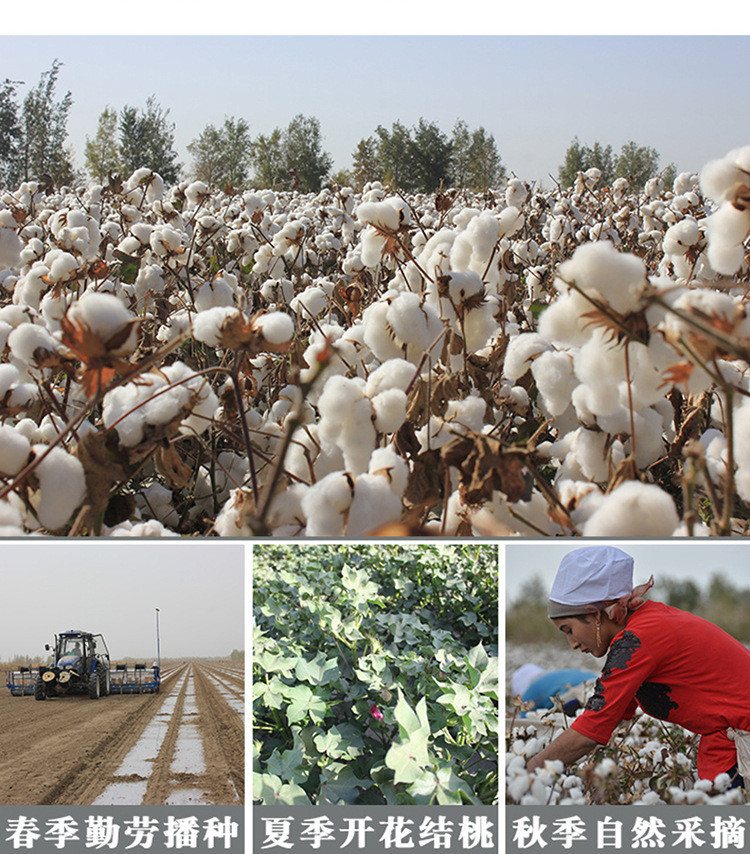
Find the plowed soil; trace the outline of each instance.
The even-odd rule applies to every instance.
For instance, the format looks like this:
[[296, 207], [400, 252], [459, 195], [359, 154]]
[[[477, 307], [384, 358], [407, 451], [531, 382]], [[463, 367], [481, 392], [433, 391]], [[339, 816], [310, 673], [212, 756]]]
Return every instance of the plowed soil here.
[[[244, 800], [244, 728], [241, 716], [229, 706], [202, 670], [212, 671], [208, 662], [194, 661], [173, 670], [163, 677], [159, 694], [112, 695], [91, 701], [87, 696], [59, 697], [40, 702], [32, 696], [13, 697], [3, 683], [0, 693], [0, 805], [89, 805], [112, 783], [123, 760], [170, 693], [179, 688], [176, 711], [149, 778], [143, 804], [164, 804], [175, 790], [186, 787], [201, 793], [201, 803], [236, 804]], [[179, 729], [186, 682], [180, 678], [192, 669], [195, 684], [196, 720], [203, 745], [205, 767], [195, 769], [196, 773], [173, 774], [170, 770]], [[242, 680], [237, 677], [238, 692]]]

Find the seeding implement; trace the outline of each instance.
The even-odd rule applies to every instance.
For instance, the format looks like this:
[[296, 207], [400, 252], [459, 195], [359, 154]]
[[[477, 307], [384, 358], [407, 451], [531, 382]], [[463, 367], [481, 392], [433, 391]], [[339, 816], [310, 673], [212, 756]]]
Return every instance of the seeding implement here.
[[[87, 694], [93, 700], [109, 694], [142, 693], [154, 693], [159, 690], [160, 678], [160, 668], [156, 663], [148, 669], [145, 664], [116, 664], [113, 669], [106, 643], [102, 635], [73, 630], [56, 635], [51, 665], [40, 665], [35, 674], [30, 667], [21, 667], [8, 673], [6, 684], [13, 696], [34, 695], [37, 700], [69, 694]], [[51, 651], [51, 646], [47, 644], [44, 649]]]

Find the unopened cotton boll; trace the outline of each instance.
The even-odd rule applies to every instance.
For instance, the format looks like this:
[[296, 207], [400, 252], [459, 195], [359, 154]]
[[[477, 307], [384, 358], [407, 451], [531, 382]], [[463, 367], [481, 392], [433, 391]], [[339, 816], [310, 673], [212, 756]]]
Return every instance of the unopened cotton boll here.
[[46, 454], [33, 471], [39, 487], [29, 493], [29, 500], [41, 524], [50, 531], [55, 531], [64, 526], [74, 511], [85, 500], [86, 492], [84, 469], [79, 460], [60, 447], [49, 448], [43, 444], [33, 446], [31, 450], [37, 457]]
[[607, 495], [598, 508], [583, 527], [582, 535], [586, 537], [602, 536], [611, 537], [671, 537], [680, 522], [672, 497], [657, 486], [633, 481], [628, 481], [623, 483]]

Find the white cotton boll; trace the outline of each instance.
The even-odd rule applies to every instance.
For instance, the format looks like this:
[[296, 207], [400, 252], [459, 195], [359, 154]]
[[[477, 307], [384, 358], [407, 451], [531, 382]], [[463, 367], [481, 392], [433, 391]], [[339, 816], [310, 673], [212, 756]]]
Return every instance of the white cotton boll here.
[[719, 273], [730, 275], [736, 272], [742, 264], [745, 255], [744, 242], [750, 232], [750, 210], [741, 211], [730, 204], [724, 204], [705, 221], [706, 232], [709, 245], [707, 255], [712, 267]]
[[511, 339], [507, 347], [504, 359], [503, 376], [512, 382], [521, 378], [530, 368], [534, 359], [544, 352], [549, 349], [549, 344], [539, 333], [523, 333]]
[[17, 385], [20, 379], [20, 375], [18, 369], [10, 363], [0, 364], [0, 399], [4, 398], [13, 386]]
[[309, 286], [303, 291], [291, 300], [289, 304], [291, 310], [305, 318], [313, 317], [316, 318], [320, 317], [329, 307], [329, 300], [327, 294], [322, 288], [315, 286]]
[[15, 220], [11, 212], [7, 210], [0, 210], [0, 268], [16, 268], [20, 265], [22, 244], [17, 232], [18, 225]]
[[726, 275], [731, 275], [739, 270], [745, 258], [745, 251], [743, 245], [730, 245], [715, 241], [709, 245], [707, 255], [709, 262], [714, 270], [719, 273]]
[[223, 324], [230, 318], [238, 318], [243, 314], [236, 308], [232, 306], [216, 306], [197, 313], [192, 317], [192, 334], [195, 339], [213, 347], [222, 347], [221, 329]]
[[[68, 319], [87, 328], [105, 343], [111, 340], [116, 335], [122, 332], [125, 327], [133, 321], [133, 315], [118, 298], [112, 295], [93, 292], [87, 292], [68, 310]], [[112, 355], [127, 355], [133, 351], [137, 343], [137, 326], [133, 324], [130, 333], [124, 342], [108, 352]]]
[[382, 448], [375, 449], [371, 455], [368, 473], [384, 477], [389, 484], [392, 492], [400, 498], [406, 490], [409, 474], [409, 467], [406, 461], [396, 451], [392, 444]]
[[48, 275], [51, 282], [58, 283], [63, 283], [73, 278], [77, 274], [80, 269], [79, 261], [76, 257], [69, 253], [65, 252], [58, 252], [53, 255], [50, 252], [45, 260], [45, 264], [49, 258], [49, 267], [50, 271]]
[[174, 506], [174, 497], [173, 492], [160, 483], [154, 482], [136, 495], [136, 503], [140, 510], [154, 517], [164, 525], [174, 527], [179, 524], [180, 518]]
[[520, 208], [529, 196], [528, 191], [524, 183], [518, 179], [510, 179], [506, 188], [505, 196], [506, 206]]
[[[29, 500], [41, 524], [50, 531], [58, 530], [67, 522], [73, 512], [85, 500], [86, 492], [84, 469], [79, 460], [60, 447], [56, 447], [51, 449], [35, 469], [35, 475], [39, 487], [29, 493]], [[47, 445], [34, 445], [31, 450], [35, 455], [40, 456], [48, 450]]]
[[400, 358], [393, 358], [386, 361], [368, 375], [365, 392], [368, 397], [372, 398], [384, 391], [391, 389], [399, 389], [405, 392], [415, 379], [415, 368], [412, 363]]
[[[170, 384], [185, 382], [179, 388], [184, 389], [179, 396], [181, 408], [189, 405], [191, 412], [181, 421], [180, 433], [184, 435], [201, 435], [210, 427], [219, 407], [219, 401], [206, 377], [195, 375], [194, 370], [181, 362], [176, 362], [161, 369]], [[189, 395], [189, 401], [184, 399]]]
[[[410, 347], [409, 356], [418, 354], [418, 358], [428, 350], [443, 331], [443, 323], [433, 306], [423, 301], [419, 294], [409, 292], [398, 295], [387, 308], [385, 317], [387, 325], [393, 332], [397, 340]], [[394, 352], [393, 356], [399, 356], [403, 354]]]
[[158, 295], [163, 293], [165, 287], [165, 283], [160, 265], [150, 264], [140, 268], [135, 283], [134, 282], [136, 298], [141, 306], [144, 301], [146, 296], [150, 294]]
[[350, 507], [346, 524], [346, 536], [351, 537], [366, 536], [371, 534], [383, 525], [399, 521], [403, 510], [401, 499], [393, 492], [387, 479], [379, 475], [363, 474], [356, 478], [354, 496]]
[[[704, 449], [707, 468], [711, 480], [716, 484], [722, 483], [726, 475], [728, 462], [726, 438], [721, 431], [711, 427], [703, 433], [699, 440]], [[750, 474], [750, 468], [747, 473]]]
[[201, 181], [195, 181], [190, 183], [185, 190], [185, 194], [189, 207], [196, 207], [202, 202], [206, 200], [210, 195], [208, 185]]
[[102, 413], [102, 419], [105, 427], [109, 428], [114, 425], [120, 442], [124, 447], [134, 447], [142, 441], [145, 421], [142, 408], [138, 408], [138, 404], [142, 402], [150, 392], [150, 388], [137, 388], [134, 384], [130, 383], [111, 390], [104, 397]]
[[464, 273], [452, 272], [447, 273], [447, 283], [448, 297], [453, 305], [460, 305], [471, 299], [483, 294], [484, 288], [484, 284], [480, 276], [472, 271], [462, 272]]
[[750, 501], [750, 407], [746, 398], [741, 405], [736, 409], [734, 421], [734, 452], [737, 469], [735, 478], [737, 490], [741, 498], [746, 502]]
[[572, 290], [561, 295], [541, 313], [537, 326], [538, 334], [546, 341], [557, 344], [572, 346], [583, 344], [591, 335], [590, 329], [585, 328], [586, 319], [582, 316], [593, 307], [583, 296]]
[[354, 495], [355, 482], [352, 476], [344, 472], [333, 472], [309, 487], [301, 499], [301, 506], [307, 520], [306, 536], [343, 536], [346, 528], [344, 515], [348, 514]]
[[387, 434], [396, 432], [402, 425], [406, 418], [406, 411], [407, 399], [406, 395], [402, 390], [394, 388], [383, 391], [371, 399], [372, 407], [375, 417], [375, 427], [379, 432]]
[[326, 383], [318, 403], [318, 409], [320, 413], [319, 435], [322, 442], [338, 446], [343, 453], [347, 470], [355, 474], [367, 471], [370, 457], [376, 442], [376, 434], [373, 422], [373, 411], [371, 403], [364, 395], [364, 381], [358, 378], [348, 378], [341, 376], [333, 376]]
[[498, 234], [498, 238], [508, 237], [523, 227], [524, 221], [523, 215], [516, 207], [510, 206], [503, 210], [498, 218], [499, 223]]
[[671, 537], [680, 522], [672, 497], [657, 486], [633, 481], [628, 481], [621, 484], [605, 497], [601, 505], [584, 526], [581, 534], [586, 537], [602, 536], [611, 537]]
[[517, 776], [507, 784], [506, 789], [507, 792], [512, 801], [518, 803], [525, 794], [529, 791], [531, 783], [529, 774], [525, 773]]
[[0, 425], [0, 474], [7, 476], [16, 475], [25, 465], [28, 459], [31, 447], [29, 440], [18, 430], [8, 425]]
[[212, 280], [203, 283], [200, 287], [195, 290], [195, 307], [198, 312], [217, 306], [232, 306], [234, 303], [235, 291], [231, 283], [222, 277], [217, 277]]
[[60, 343], [53, 338], [45, 328], [31, 323], [25, 323], [12, 330], [8, 337], [7, 344], [13, 356], [30, 367], [38, 366], [51, 358], [56, 357], [60, 349]]
[[24, 534], [22, 518], [18, 510], [14, 507], [6, 500], [0, 500], [0, 538], [20, 536]]
[[743, 148], [733, 149], [723, 158], [710, 161], [704, 166], [700, 173], [700, 187], [705, 196], [717, 202], [731, 200], [738, 186], [750, 186], [750, 156], [750, 145]]
[[672, 255], [681, 255], [688, 251], [688, 249], [700, 240], [701, 234], [697, 221], [690, 216], [670, 227], [665, 234], [664, 239], [663, 246], [665, 253]]
[[618, 252], [608, 240], [579, 246], [572, 258], [559, 266], [555, 286], [563, 292], [568, 289], [564, 281], [573, 281], [586, 293], [602, 298], [616, 311], [624, 314], [637, 309], [647, 283], [645, 264], [634, 255]]
[[267, 342], [272, 345], [279, 346], [288, 343], [293, 338], [295, 329], [294, 322], [290, 316], [282, 312], [271, 312], [262, 315], [255, 321], [256, 325]]
[[486, 346], [494, 335], [501, 331], [501, 326], [495, 318], [497, 310], [497, 303], [495, 298], [491, 298], [487, 302], [475, 309], [468, 311], [464, 318], [463, 325], [463, 332], [467, 353], [476, 353]]
[[380, 361], [384, 361], [394, 358], [401, 358], [403, 354], [403, 345], [396, 341], [394, 333], [388, 322], [389, 304], [384, 300], [380, 300], [367, 307], [363, 313], [362, 322], [364, 333], [364, 341], [367, 346]]
[[531, 370], [538, 389], [544, 400], [545, 405], [552, 416], [561, 415], [570, 404], [572, 391], [578, 383], [573, 368], [573, 362], [568, 353], [548, 350], [540, 354], [531, 364]]
[[454, 424], [459, 424], [471, 431], [479, 433], [483, 430], [487, 405], [483, 398], [477, 393], [472, 393], [462, 400], [451, 400], [448, 404], [445, 414], [445, 421]]

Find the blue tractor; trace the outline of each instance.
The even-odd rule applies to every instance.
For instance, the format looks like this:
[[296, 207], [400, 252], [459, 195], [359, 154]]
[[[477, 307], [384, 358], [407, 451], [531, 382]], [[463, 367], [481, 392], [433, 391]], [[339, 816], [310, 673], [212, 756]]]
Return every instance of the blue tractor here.
[[[87, 694], [92, 699], [97, 699], [110, 693], [110, 658], [107, 646], [102, 635], [75, 630], [70, 630], [56, 635], [52, 665], [41, 665], [34, 685], [34, 695], [36, 700], [44, 700], [51, 697], [72, 694]], [[51, 651], [50, 644], [45, 644], [45, 650]]]

